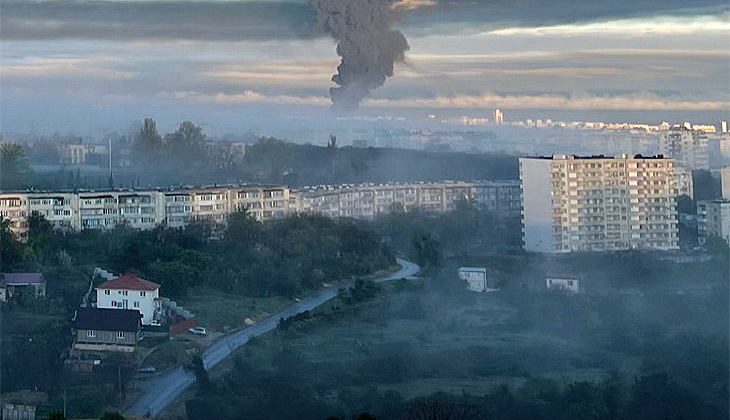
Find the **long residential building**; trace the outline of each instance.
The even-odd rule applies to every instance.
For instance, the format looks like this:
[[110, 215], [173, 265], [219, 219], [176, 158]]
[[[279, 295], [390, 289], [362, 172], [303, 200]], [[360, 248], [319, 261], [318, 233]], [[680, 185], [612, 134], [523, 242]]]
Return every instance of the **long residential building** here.
[[344, 185], [329, 186], [325, 185], [305, 188], [292, 193], [293, 201], [290, 205], [292, 210], [302, 213], [308, 212], [326, 215], [330, 217], [348, 217], [372, 219], [379, 215], [389, 213], [395, 206], [407, 211], [418, 209], [429, 212], [443, 212], [454, 209], [458, 200], [470, 200], [483, 208], [492, 212], [499, 218], [520, 217], [520, 189], [518, 180], [502, 181], [397, 183]]
[[27, 218], [34, 213], [40, 214], [58, 228], [76, 230], [91, 228], [110, 229], [119, 224], [125, 224], [137, 229], [150, 229], [164, 223], [172, 227], [180, 227], [196, 220], [207, 220], [219, 223], [224, 222], [228, 214], [240, 208], [248, 208], [251, 214], [261, 221], [282, 216], [288, 212], [289, 188], [284, 186], [262, 186], [244, 185], [238, 186], [187, 188], [164, 190], [123, 190], [64, 192], [35, 192], [29, 191], [0, 193], [0, 216], [9, 219], [11, 230], [22, 238], [27, 234]]
[[150, 190], [118, 190], [63, 192], [42, 192], [26, 191], [0, 193], [0, 216], [10, 220], [11, 230], [22, 238], [27, 234], [27, 218], [34, 213], [42, 215], [56, 227], [73, 230], [90, 229], [110, 229], [121, 223], [139, 229], [150, 229], [162, 224], [172, 227], [181, 227], [197, 220], [206, 220], [223, 224], [229, 214], [244, 207], [259, 220], [267, 220], [293, 213], [315, 213], [333, 217], [372, 218], [390, 211], [395, 206], [401, 206], [406, 212], [417, 208], [431, 212], [442, 212], [454, 208], [456, 202], [462, 199], [471, 200], [501, 218], [520, 216], [520, 189], [518, 180], [503, 181], [453, 182], [367, 184], [308, 187], [293, 192], [287, 186], [261, 186], [257, 185], [221, 186]]
[[677, 174], [672, 158], [621, 155], [614, 157], [595, 156], [589, 157], [578, 157], [570, 155], [555, 155], [543, 158], [521, 158], [519, 166], [522, 185], [522, 218], [524, 247], [526, 251], [551, 253], [581, 251], [604, 251], [638, 249], [674, 250], [679, 248], [676, 205], [677, 187]]

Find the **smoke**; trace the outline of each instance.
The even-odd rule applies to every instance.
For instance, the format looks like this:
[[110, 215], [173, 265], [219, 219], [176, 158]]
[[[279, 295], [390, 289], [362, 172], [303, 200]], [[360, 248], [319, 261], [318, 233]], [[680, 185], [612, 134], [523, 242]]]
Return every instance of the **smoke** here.
[[405, 53], [409, 48], [406, 38], [400, 31], [391, 28], [397, 14], [394, 7], [397, 3], [392, 0], [308, 0], [316, 15], [316, 28], [324, 31], [338, 42], [336, 52], [342, 59], [332, 79], [338, 86], [330, 89], [330, 95], [334, 108], [339, 111], [346, 112], [355, 110], [370, 91], [383, 85], [388, 77], [393, 76], [394, 64], [405, 60]]

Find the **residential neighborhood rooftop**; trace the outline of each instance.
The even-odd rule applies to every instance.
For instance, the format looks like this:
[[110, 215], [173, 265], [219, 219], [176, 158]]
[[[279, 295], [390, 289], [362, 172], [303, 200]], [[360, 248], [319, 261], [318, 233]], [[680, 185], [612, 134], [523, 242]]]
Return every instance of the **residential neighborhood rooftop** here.
[[141, 315], [139, 311], [130, 309], [114, 309], [92, 308], [79, 308], [76, 312], [74, 325], [77, 330], [119, 331], [130, 332], [135, 332], [139, 330], [141, 321]]
[[37, 284], [41, 284], [46, 282], [44, 278], [42, 273], [0, 273], [0, 287], [4, 287], [8, 285], [22, 285]]
[[143, 279], [132, 273], [126, 273], [128, 274], [123, 274], [114, 279], [106, 281], [97, 287], [99, 289], [118, 289], [129, 290], [152, 291], [159, 289], [160, 285], [156, 283]]

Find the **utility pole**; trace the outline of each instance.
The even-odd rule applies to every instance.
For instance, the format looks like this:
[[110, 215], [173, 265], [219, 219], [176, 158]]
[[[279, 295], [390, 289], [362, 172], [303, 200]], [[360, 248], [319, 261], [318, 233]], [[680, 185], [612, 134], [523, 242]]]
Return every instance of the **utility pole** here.
[[67, 418], [67, 392], [66, 388], [64, 388], [63, 405], [63, 410], [64, 418]]

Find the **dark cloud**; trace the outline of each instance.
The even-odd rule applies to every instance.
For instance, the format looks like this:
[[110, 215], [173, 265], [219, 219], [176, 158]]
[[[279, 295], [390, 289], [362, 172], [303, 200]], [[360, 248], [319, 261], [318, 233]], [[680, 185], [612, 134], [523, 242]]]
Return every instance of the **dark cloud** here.
[[[32, 1], [4, 0], [0, 10], [0, 36], [3, 40], [44, 39], [104, 39], [117, 40], [140, 39], [250, 40], [309, 38], [322, 35], [313, 31], [314, 11], [304, 2], [256, 1], [252, 2], [156, 1], [103, 2], [91, 1]], [[465, 27], [535, 26], [591, 20], [645, 16], [677, 13], [683, 15], [730, 10], [727, 0], [625, 0], [603, 1], [567, 0], [440, 0], [435, 5], [404, 11], [401, 27], [413, 33], [432, 34], [434, 30], [442, 31], [458, 30]]]
[[313, 11], [303, 3], [273, 2], [217, 2], [187, 1], [152, 2], [121, 2], [49, 1], [43, 2], [3, 1], [0, 17], [0, 37], [5, 40], [81, 39], [107, 39], [112, 40], [145, 39], [243, 40], [257, 40], [307, 38], [314, 36], [312, 29]]

